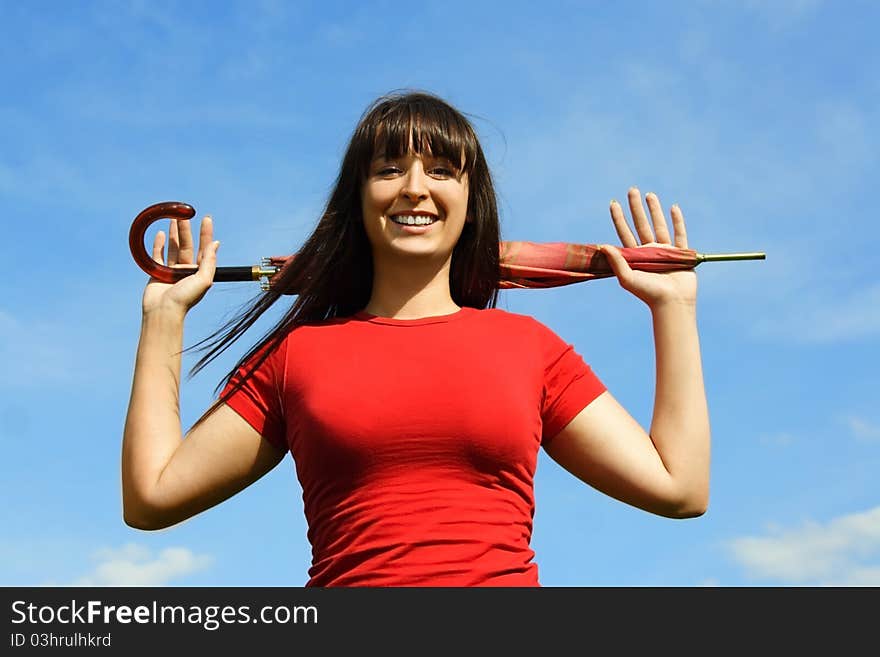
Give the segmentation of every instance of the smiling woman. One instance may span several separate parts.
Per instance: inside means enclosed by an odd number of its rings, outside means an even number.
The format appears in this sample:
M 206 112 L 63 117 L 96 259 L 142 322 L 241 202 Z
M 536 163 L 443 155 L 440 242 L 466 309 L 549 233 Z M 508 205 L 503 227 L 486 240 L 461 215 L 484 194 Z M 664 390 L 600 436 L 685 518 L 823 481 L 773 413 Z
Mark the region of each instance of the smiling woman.
M 184 316 L 210 289 L 217 263 L 212 219 L 203 218 L 197 254 L 188 220 L 172 221 L 166 256 L 164 234 L 155 237 L 153 259 L 171 266 L 198 264 L 198 272 L 172 284 L 150 279 L 143 294 L 143 321 L 122 448 L 124 517 L 129 525 L 143 529 L 165 528 L 214 506 L 256 481 L 291 453 L 300 483 L 313 556 L 308 586 L 538 586 L 540 580 L 531 541 L 536 460 L 541 448 L 575 477 L 617 499 L 659 515 L 680 518 L 702 515 L 708 502 L 709 428 L 696 327 L 696 279 L 693 271 L 635 272 L 614 246 L 603 247 L 620 285 L 644 301 L 652 312 L 657 359 L 657 390 L 650 434 L 621 407 L 573 347 L 536 319 L 496 309 L 500 277 L 497 201 L 489 169 L 474 130 L 463 114 L 437 96 L 417 91 L 381 97 L 366 110 L 352 135 L 333 189 L 316 228 L 265 294 L 200 345 L 209 352 L 194 366 L 194 374 L 235 341 L 279 298 L 296 290 L 296 301 L 277 325 L 239 360 L 220 386 L 220 396 L 183 438 L 178 413 L 180 358 Z M 671 234 L 657 196 L 648 194 L 649 221 L 638 189 L 630 188 L 628 200 L 637 236 L 628 228 L 621 205 L 612 203 L 610 216 L 625 247 L 687 247 L 683 214 L 673 205 Z
M 362 202 L 364 226 L 372 249 L 374 289 L 366 310 L 383 315 L 393 308 L 405 306 L 411 295 L 403 290 L 403 297 L 394 293 L 396 285 L 387 285 L 382 282 L 404 275 L 415 285 L 434 288 L 435 294 L 450 298 L 449 275 L 452 253 L 468 220 L 468 174 L 445 157 L 432 155 L 429 143 L 417 151 L 410 146 L 409 152 L 395 157 L 384 153 L 374 158 L 362 190 Z M 382 307 L 390 301 L 392 306 Z

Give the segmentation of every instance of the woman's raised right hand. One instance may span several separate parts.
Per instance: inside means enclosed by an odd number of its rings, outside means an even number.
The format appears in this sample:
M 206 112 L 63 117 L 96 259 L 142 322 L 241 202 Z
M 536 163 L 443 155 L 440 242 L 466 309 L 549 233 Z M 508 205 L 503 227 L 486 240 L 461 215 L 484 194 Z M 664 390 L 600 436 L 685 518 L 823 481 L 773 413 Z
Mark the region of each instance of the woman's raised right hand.
M 191 308 L 201 300 L 212 284 L 216 268 L 216 256 L 220 242 L 213 240 L 212 218 L 206 215 L 201 222 L 198 254 L 194 252 L 190 220 L 170 219 L 167 262 L 164 257 L 165 235 L 161 230 L 154 237 L 152 256 L 156 262 L 173 268 L 183 265 L 198 264 L 198 271 L 172 284 L 164 283 L 151 277 L 145 288 L 143 296 L 143 311 L 144 315 L 158 310 L 179 313 L 183 316 Z

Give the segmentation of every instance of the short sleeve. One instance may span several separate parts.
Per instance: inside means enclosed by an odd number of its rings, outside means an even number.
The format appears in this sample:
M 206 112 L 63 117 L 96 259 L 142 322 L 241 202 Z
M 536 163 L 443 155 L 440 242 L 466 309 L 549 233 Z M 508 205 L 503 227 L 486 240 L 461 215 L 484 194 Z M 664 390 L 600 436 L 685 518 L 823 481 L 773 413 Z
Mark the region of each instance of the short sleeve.
M 542 444 L 546 446 L 576 415 L 607 389 L 576 350 L 546 326 L 542 325 L 539 332 L 544 360 L 544 384 L 541 414 L 542 418 Z
M 283 379 L 287 340 L 284 340 L 256 369 L 238 390 L 226 401 L 227 405 L 235 411 L 268 441 L 280 450 L 285 451 L 289 449 L 287 441 L 281 399 L 281 387 L 280 383 Z M 233 388 L 245 375 L 252 363 L 256 362 L 261 351 L 256 353 L 241 367 L 236 372 L 222 391 L 221 397 Z

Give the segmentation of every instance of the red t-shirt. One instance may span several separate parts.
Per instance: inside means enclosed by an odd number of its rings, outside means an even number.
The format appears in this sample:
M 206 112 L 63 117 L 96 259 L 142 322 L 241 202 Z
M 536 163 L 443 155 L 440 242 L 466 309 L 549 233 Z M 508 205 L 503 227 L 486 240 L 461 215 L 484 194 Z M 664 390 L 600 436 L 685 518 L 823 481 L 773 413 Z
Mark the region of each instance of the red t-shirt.
M 502 310 L 463 308 L 453 314 L 412 320 L 384 318 L 362 313 L 295 328 L 228 404 L 274 446 L 291 451 L 302 490 L 313 560 L 306 586 L 540 586 L 530 544 L 534 507 L 533 480 L 539 450 L 605 389 L 578 353 L 546 326 L 531 317 Z

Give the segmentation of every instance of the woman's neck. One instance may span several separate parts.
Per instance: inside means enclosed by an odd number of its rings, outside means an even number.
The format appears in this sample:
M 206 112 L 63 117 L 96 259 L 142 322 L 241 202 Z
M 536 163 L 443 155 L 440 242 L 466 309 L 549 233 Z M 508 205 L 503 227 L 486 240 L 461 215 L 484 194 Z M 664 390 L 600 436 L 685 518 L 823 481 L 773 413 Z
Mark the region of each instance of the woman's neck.
M 411 262 L 395 267 L 386 264 L 374 271 L 373 286 L 370 300 L 364 309 L 367 313 L 378 316 L 399 319 L 416 319 L 454 313 L 460 308 L 452 299 L 449 282 L 449 262 L 439 266 L 426 263 L 421 266 L 415 266 Z

